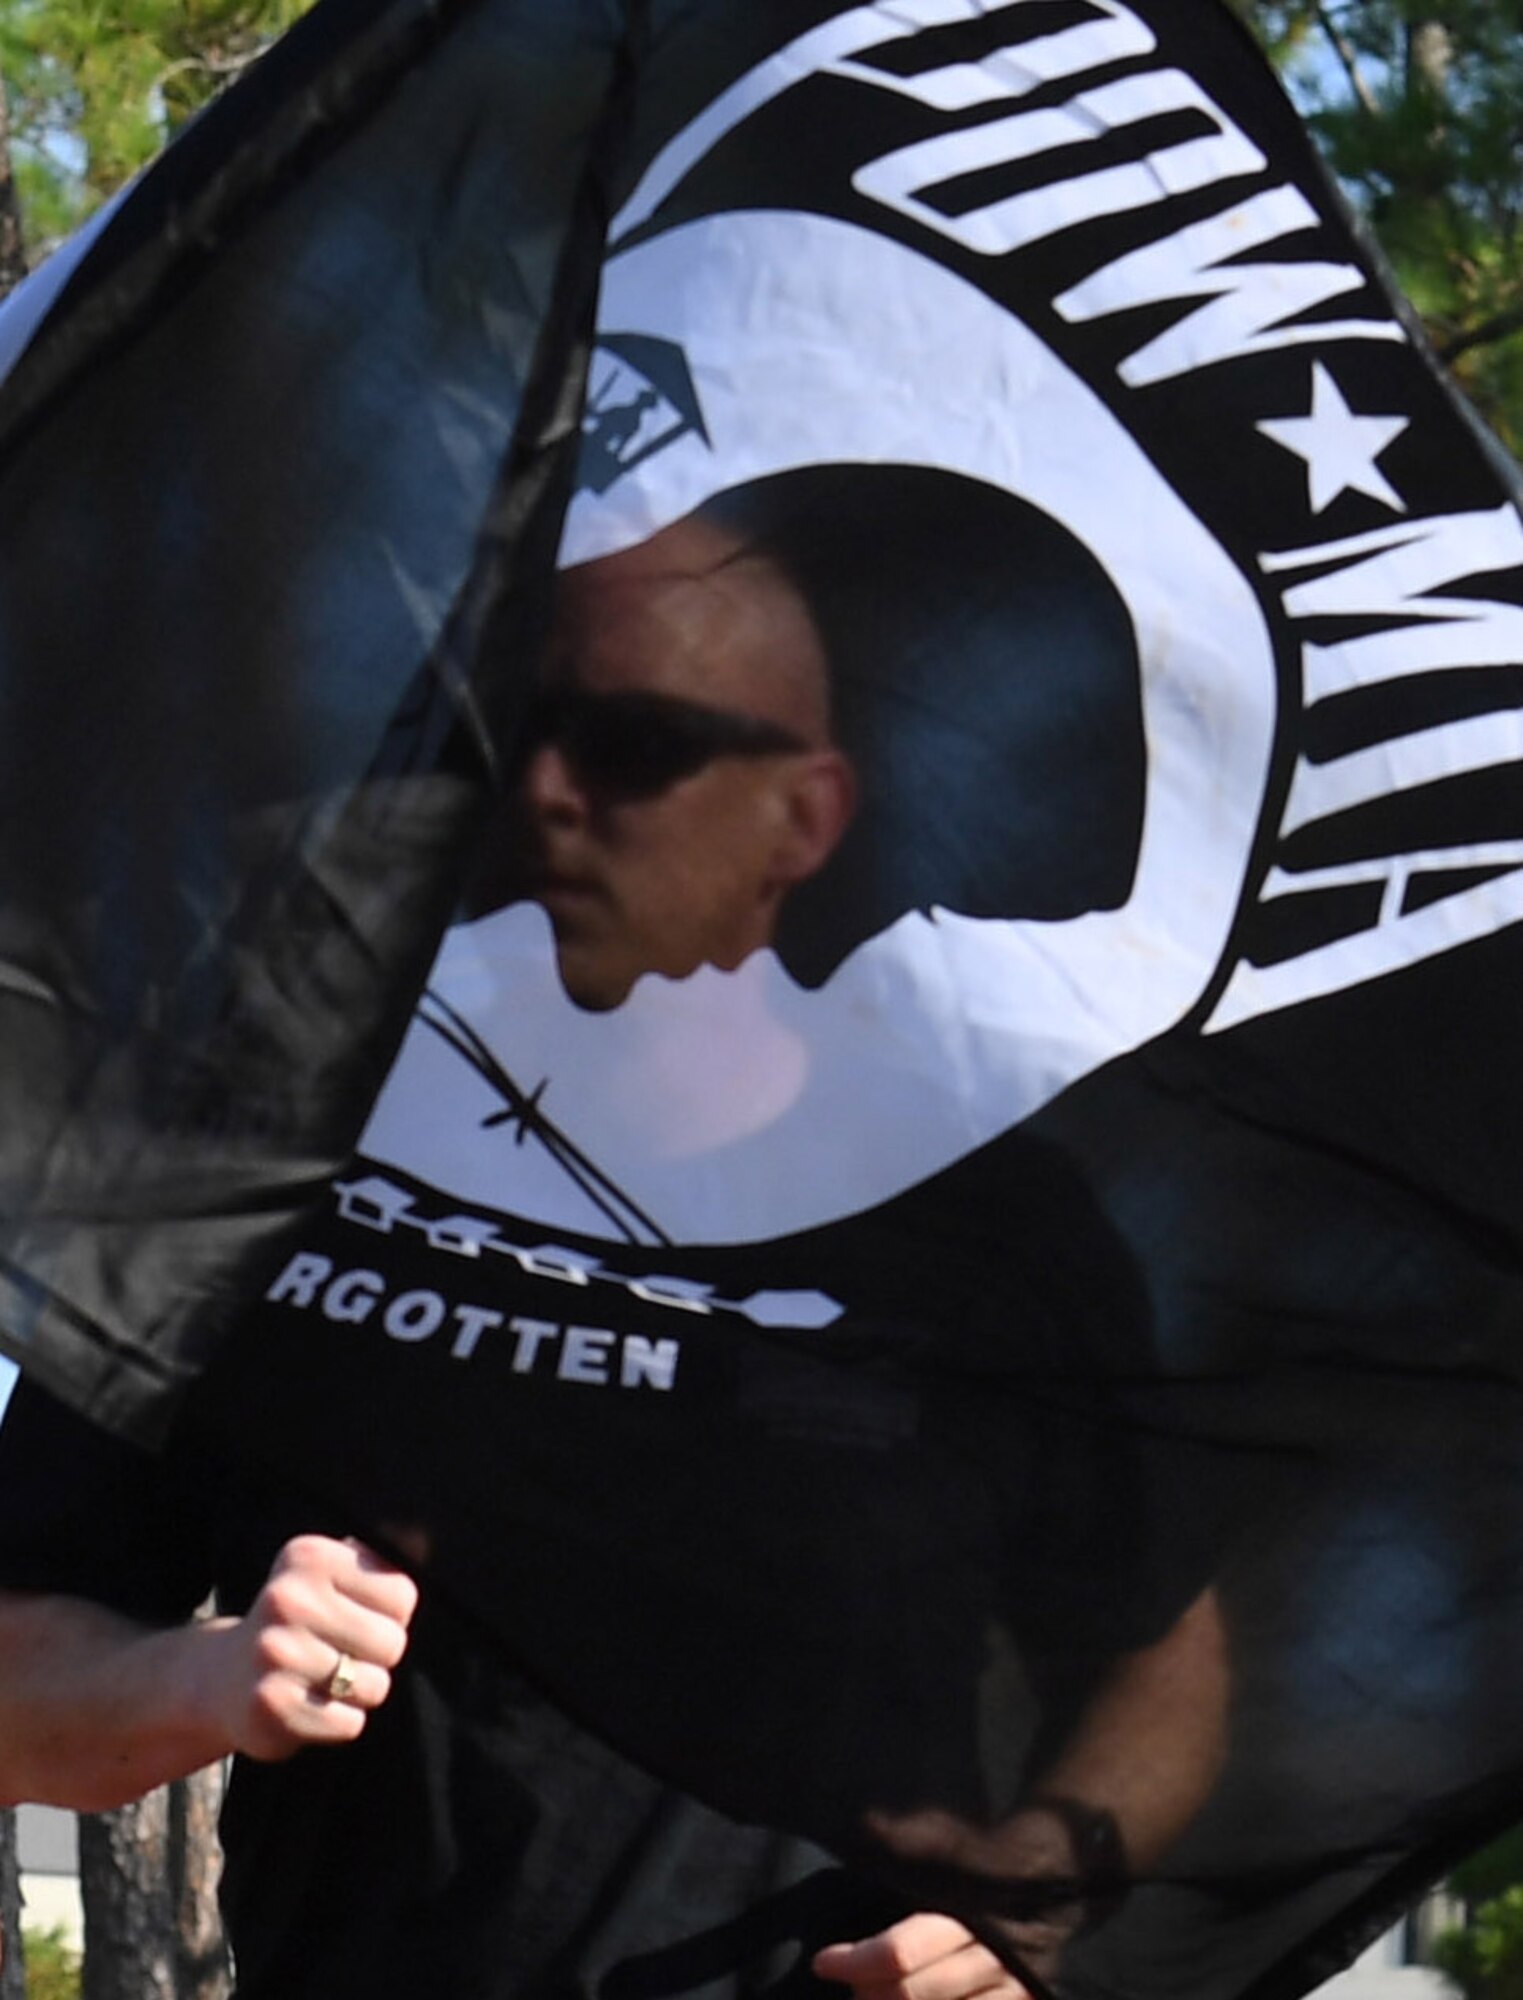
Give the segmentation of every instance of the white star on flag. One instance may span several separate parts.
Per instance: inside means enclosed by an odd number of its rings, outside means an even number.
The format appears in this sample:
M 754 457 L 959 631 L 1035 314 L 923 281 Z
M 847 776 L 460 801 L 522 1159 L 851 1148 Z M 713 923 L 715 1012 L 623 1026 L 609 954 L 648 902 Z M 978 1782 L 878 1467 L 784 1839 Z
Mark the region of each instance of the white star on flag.
M 1262 421 L 1256 426 L 1263 434 L 1306 461 L 1311 512 L 1319 513 L 1346 490 L 1358 490 L 1399 512 L 1406 512 L 1406 504 L 1377 467 L 1376 460 L 1410 425 L 1405 417 L 1355 415 L 1323 363 L 1314 363 L 1310 414 L 1305 417 Z

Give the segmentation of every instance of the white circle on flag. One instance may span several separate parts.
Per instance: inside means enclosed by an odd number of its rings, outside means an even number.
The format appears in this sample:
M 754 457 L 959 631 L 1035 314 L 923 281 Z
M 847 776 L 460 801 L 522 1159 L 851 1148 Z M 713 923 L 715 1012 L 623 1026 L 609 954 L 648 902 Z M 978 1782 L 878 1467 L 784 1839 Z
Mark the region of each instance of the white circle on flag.
M 432 982 L 554 1123 L 673 1242 L 758 1241 L 873 1207 L 1017 1124 L 1078 1079 L 1173 1027 L 1200 1001 L 1221 959 L 1240 898 L 1264 794 L 1275 720 L 1275 669 L 1267 624 L 1244 576 L 1101 399 L 1032 331 L 965 280 L 899 244 L 830 217 L 766 212 L 708 217 L 614 255 L 603 276 L 601 332 L 671 343 L 684 355 L 702 417 L 598 492 L 580 493 L 567 517 L 560 561 L 575 566 L 639 543 L 728 490 L 799 468 L 845 464 L 933 468 L 996 488 L 1049 515 L 1094 555 L 1124 602 L 1137 636 L 1146 755 L 1146 800 L 1134 886 L 1124 906 L 1055 921 L 911 911 L 853 951 L 819 990 L 802 990 L 768 949 L 730 974 L 706 966 L 681 982 L 647 974 L 612 1014 L 583 1014 L 560 991 L 547 919 L 522 904 L 450 933 Z M 593 1236 L 625 1233 L 548 1148 L 481 1129 L 491 1089 L 441 1038 L 415 1025 L 362 1149 L 462 1198 Z

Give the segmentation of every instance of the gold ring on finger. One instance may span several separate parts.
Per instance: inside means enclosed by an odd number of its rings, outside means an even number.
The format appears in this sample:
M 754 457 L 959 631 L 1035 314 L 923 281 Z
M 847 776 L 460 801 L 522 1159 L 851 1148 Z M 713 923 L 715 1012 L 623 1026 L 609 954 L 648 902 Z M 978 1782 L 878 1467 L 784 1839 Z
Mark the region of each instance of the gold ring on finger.
M 348 1653 L 340 1650 L 335 1665 L 323 1686 L 322 1691 L 327 1698 L 341 1702 L 347 1701 L 352 1696 L 355 1686 L 355 1662 Z

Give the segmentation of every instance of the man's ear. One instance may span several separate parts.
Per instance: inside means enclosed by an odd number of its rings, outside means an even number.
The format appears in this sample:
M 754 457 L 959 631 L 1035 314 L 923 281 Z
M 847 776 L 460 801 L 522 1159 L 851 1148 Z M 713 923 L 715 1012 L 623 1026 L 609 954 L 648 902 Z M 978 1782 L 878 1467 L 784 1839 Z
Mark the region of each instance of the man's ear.
M 816 874 L 831 857 L 852 819 L 857 803 L 857 785 L 852 765 L 841 751 L 830 748 L 801 753 L 791 760 L 786 772 L 785 813 L 775 852 L 777 876 L 781 888 L 788 889 Z

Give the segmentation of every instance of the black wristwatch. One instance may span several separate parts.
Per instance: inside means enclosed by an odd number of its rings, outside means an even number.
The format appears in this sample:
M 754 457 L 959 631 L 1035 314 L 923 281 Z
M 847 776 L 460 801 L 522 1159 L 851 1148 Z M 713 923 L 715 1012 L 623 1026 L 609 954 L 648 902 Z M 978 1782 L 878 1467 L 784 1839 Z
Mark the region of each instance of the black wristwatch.
M 1126 1854 L 1114 1813 L 1076 1798 L 1043 1793 L 1026 1800 L 1021 1810 L 1044 1811 L 1063 1824 L 1072 1848 L 1083 1913 L 1079 1929 L 1087 1931 L 1114 1915 L 1124 1900 L 1130 1884 Z

